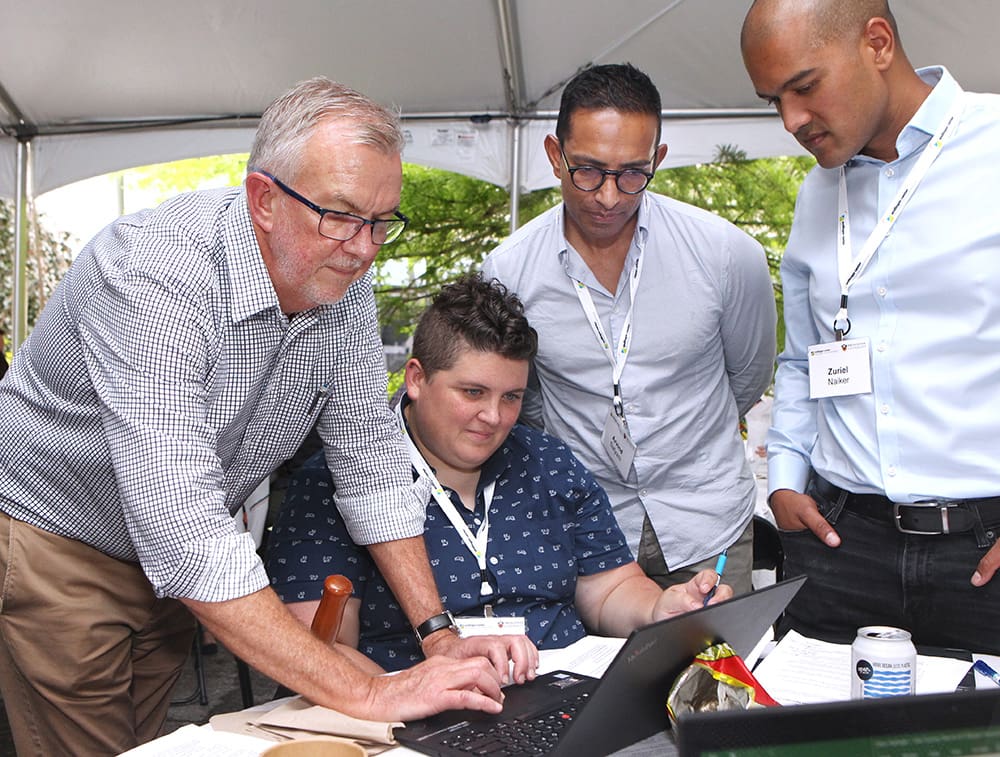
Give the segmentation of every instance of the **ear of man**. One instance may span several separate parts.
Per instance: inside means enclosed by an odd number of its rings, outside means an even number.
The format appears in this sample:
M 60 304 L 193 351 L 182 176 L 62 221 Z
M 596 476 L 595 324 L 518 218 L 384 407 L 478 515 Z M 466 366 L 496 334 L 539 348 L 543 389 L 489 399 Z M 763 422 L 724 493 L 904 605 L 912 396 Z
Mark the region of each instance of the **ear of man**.
M 896 46 L 895 37 L 887 20 L 878 16 L 869 20 L 865 27 L 863 42 L 871 57 L 873 63 L 878 70 L 885 71 L 890 68 L 895 58 Z
M 275 187 L 261 174 L 253 172 L 248 174 L 244 182 L 249 210 L 253 223 L 264 232 L 270 232 L 273 226 L 274 206 L 276 199 Z

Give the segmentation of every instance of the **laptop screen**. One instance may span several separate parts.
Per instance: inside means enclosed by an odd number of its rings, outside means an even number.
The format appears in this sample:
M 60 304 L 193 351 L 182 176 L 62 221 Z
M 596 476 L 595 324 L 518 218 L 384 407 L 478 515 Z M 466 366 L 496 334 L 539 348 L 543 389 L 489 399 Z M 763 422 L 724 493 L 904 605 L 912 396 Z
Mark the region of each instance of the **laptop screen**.
M 780 583 L 634 630 L 600 680 L 587 679 L 587 700 L 574 715 L 566 715 L 566 725 L 550 753 L 573 756 L 604 755 L 665 730 L 669 724 L 665 701 L 674 678 L 707 646 L 723 638 L 740 654 L 747 654 L 803 584 L 805 576 Z M 507 729 L 512 722 L 555 711 L 581 682 L 576 675 L 563 673 L 554 680 L 552 673 L 509 691 L 503 714 L 494 716 L 460 711 L 444 713 L 407 724 L 396 736 L 401 743 L 424 753 L 439 755 L 461 755 L 456 741 L 466 742 L 467 732 L 483 730 L 493 734 L 501 722 Z M 492 741 L 483 741 L 483 749 L 488 749 Z M 468 736 L 478 744 L 479 736 Z

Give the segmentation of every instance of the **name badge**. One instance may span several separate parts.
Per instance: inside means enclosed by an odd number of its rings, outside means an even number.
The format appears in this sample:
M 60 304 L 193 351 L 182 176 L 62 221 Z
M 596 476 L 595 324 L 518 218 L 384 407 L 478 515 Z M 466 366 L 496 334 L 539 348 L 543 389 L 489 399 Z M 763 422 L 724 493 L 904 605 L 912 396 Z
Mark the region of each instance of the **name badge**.
M 526 627 L 524 617 L 505 617 L 493 616 L 491 617 L 456 617 L 455 621 L 461 637 L 493 635 L 524 635 Z
M 617 414 L 612 405 L 605 423 L 602 435 L 602 443 L 605 450 L 623 479 L 628 478 L 636 451 L 636 446 L 629 435 L 624 419 Z
M 808 353 L 810 399 L 866 394 L 872 391 L 871 371 L 869 342 L 868 338 L 863 338 L 809 346 Z

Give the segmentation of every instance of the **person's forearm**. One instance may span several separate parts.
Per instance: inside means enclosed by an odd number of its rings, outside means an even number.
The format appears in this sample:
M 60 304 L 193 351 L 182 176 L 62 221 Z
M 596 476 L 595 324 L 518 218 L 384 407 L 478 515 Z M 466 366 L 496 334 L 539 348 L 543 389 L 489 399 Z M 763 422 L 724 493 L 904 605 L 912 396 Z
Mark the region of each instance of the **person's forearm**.
M 368 545 L 369 550 L 407 617 L 414 627 L 431 617 L 442 612 L 444 608 L 431 570 L 423 536 Z
M 579 577 L 574 599 L 577 609 L 590 632 L 608 636 L 624 637 L 636 628 L 651 622 L 653 618 L 653 610 L 661 593 L 659 587 L 643 573 L 636 563 L 632 562 L 605 572 Z
M 253 594 L 228 602 L 210 603 L 182 600 L 212 633 L 235 654 L 260 671 L 298 692 L 311 701 L 363 719 L 390 721 L 416 719 L 447 709 L 476 709 L 495 714 L 500 711 L 502 696 L 499 673 L 484 659 L 451 660 L 438 656 L 391 676 L 369 676 L 339 652 L 326 646 L 286 610 L 272 590 L 263 589 Z
M 632 631 L 653 621 L 653 610 L 662 592 L 656 584 L 643 575 L 632 577 L 624 581 L 610 593 L 600 607 L 593 630 L 600 635 L 615 637 L 627 637 Z
M 262 673 L 317 703 L 357 717 L 365 718 L 371 715 L 371 677 L 344 656 L 316 639 L 302 622 L 293 617 L 270 588 L 266 588 L 245 597 L 218 603 L 207 603 L 190 600 L 181 600 L 211 633 L 215 636 L 234 654 Z

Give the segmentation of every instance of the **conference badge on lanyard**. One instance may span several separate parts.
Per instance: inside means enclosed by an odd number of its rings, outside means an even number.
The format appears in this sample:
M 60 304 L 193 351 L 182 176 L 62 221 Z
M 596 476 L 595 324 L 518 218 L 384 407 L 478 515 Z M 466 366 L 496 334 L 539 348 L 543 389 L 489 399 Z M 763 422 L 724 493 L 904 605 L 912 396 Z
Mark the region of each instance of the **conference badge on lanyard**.
M 621 391 L 621 379 L 628 356 L 632 333 L 632 324 L 637 292 L 642 269 L 643 254 L 641 248 L 629 279 L 630 293 L 630 304 L 628 313 L 622 327 L 616 350 L 612 348 L 587 286 L 577 279 L 573 279 L 576 292 L 598 343 L 609 361 L 612 371 L 613 400 L 602 433 L 602 444 L 608 456 L 623 479 L 628 479 L 637 448 L 629 433 L 624 413 Z
M 965 99 L 959 95 L 920 155 L 906 179 L 866 240 L 856 259 L 852 252 L 846 166 L 840 168 L 838 196 L 837 237 L 838 272 L 841 284 L 840 306 L 832 323 L 837 341 L 808 347 L 810 394 L 811 399 L 865 394 L 872 392 L 872 373 L 869 340 L 865 338 L 844 340 L 852 325 L 848 316 L 849 296 L 852 285 L 867 267 L 905 209 L 924 177 L 959 125 Z
M 606 452 L 623 479 L 628 478 L 637 448 L 634 442 L 630 438 L 624 416 L 620 414 L 617 407 L 613 404 L 609 410 L 602 434 L 602 443 Z
M 808 351 L 810 398 L 815 399 L 871 393 L 872 388 L 869 341 L 866 337 L 809 346 Z
M 523 635 L 527 632 L 525 618 L 518 617 L 485 616 L 483 617 L 456 617 L 455 621 L 461 637 L 466 638 L 474 636 L 497 635 Z

